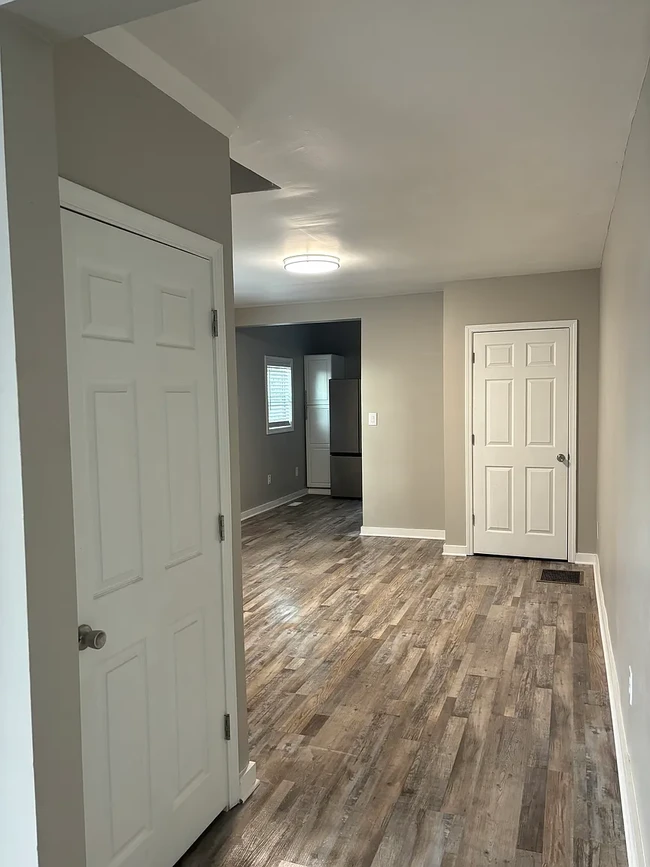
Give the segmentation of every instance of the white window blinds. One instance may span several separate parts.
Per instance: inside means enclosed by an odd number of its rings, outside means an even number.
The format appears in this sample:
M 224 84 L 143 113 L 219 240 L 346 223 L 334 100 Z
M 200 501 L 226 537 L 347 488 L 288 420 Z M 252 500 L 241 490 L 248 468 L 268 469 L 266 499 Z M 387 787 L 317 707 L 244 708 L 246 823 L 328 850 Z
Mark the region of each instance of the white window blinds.
M 267 432 L 269 433 L 293 430 L 293 412 L 292 359 L 265 357 Z

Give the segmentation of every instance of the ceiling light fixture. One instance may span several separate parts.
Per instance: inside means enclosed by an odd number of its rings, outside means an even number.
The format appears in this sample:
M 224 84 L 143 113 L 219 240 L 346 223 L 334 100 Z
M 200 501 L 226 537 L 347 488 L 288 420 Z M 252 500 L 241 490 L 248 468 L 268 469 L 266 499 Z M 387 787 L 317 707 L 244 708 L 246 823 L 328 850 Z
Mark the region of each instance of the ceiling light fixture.
M 288 257 L 283 260 L 284 269 L 292 273 L 305 274 L 311 275 L 328 273 L 338 270 L 340 266 L 340 259 L 336 256 L 325 254 L 302 254 Z

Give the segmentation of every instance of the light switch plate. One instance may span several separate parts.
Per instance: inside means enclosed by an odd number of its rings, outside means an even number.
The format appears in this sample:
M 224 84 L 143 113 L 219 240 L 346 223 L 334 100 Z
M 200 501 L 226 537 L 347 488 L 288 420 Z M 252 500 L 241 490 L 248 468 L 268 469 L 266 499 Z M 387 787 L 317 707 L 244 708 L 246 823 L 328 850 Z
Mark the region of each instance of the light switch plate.
M 377 413 L 375 412 L 370 412 L 368 415 L 368 424 L 371 426 L 377 426 Z

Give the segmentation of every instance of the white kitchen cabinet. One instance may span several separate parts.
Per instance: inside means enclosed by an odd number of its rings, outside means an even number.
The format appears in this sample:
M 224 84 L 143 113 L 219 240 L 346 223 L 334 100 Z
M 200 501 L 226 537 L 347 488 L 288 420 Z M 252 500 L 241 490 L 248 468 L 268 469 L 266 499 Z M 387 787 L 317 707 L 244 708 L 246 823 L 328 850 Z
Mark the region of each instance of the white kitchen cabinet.
M 344 377 L 344 358 L 336 355 L 311 355 L 305 357 L 306 444 L 307 460 L 307 485 L 310 490 L 327 493 L 330 487 L 330 434 L 329 411 L 329 381 L 333 378 L 339 379 Z

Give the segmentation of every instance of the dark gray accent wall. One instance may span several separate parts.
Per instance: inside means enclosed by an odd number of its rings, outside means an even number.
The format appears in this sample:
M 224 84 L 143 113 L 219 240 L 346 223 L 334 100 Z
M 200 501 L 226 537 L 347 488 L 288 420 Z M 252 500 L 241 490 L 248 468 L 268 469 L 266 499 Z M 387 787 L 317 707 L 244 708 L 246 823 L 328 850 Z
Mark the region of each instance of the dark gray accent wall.
M 271 191 L 280 189 L 279 186 L 243 165 L 231 159 L 230 163 L 231 195 L 243 194 L 253 192 Z
M 237 353 L 241 466 L 240 474 L 242 510 L 247 511 L 306 488 L 306 467 L 304 409 L 304 356 L 310 354 L 337 354 L 345 357 L 345 374 L 347 378 L 359 378 L 361 374 L 361 321 L 357 320 L 296 325 L 243 328 L 237 329 Z M 264 366 L 264 355 L 294 358 L 294 432 L 266 434 Z M 272 480 L 270 486 L 267 480 L 270 473 Z
M 345 378 L 361 378 L 361 319 L 347 321 L 316 323 L 309 326 L 309 354 L 335 354 L 345 357 Z
M 237 353 L 241 466 L 240 477 L 243 512 L 306 488 L 306 472 L 304 410 L 304 372 L 303 359 L 308 345 L 309 331 L 307 326 L 237 329 Z M 294 414 L 294 431 L 266 434 L 265 372 L 264 356 L 293 358 Z M 268 485 L 267 478 L 270 473 L 272 481 Z
M 248 738 L 242 608 L 239 465 L 233 287 L 229 143 L 227 138 L 197 118 L 155 87 L 89 41 L 82 39 L 56 46 L 54 60 L 57 143 L 60 176 L 222 244 L 224 257 L 226 320 L 224 324 L 228 358 L 228 394 L 230 418 L 234 577 L 235 589 L 239 743 L 241 768 L 248 763 Z

